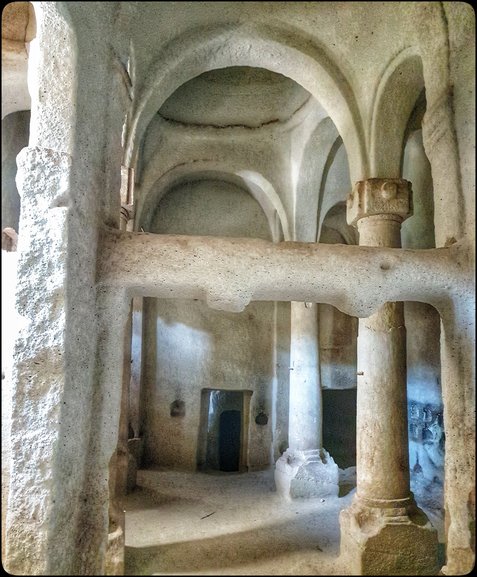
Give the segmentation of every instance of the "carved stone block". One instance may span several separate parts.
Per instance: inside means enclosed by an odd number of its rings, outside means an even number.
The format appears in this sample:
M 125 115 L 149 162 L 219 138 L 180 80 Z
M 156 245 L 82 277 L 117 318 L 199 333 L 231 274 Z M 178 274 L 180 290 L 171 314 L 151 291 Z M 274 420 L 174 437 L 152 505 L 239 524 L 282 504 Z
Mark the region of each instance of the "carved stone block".
M 347 199 L 347 223 L 355 226 L 358 220 L 364 218 L 375 215 L 395 215 L 404 220 L 412 215 L 413 210 L 412 203 L 412 187 L 409 181 L 402 179 L 388 179 L 373 178 L 356 182 L 354 187 Z

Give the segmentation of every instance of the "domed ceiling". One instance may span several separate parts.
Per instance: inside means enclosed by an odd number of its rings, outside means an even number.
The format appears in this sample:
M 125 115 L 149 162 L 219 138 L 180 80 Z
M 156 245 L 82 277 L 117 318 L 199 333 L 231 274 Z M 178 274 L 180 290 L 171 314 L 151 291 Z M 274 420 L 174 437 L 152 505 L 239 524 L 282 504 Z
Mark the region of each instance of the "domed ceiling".
M 262 68 L 240 67 L 231 67 L 209 71 L 192 79 L 181 86 L 168 98 L 159 111 L 160 115 L 166 119 L 194 125 L 235 126 L 257 127 L 275 121 L 286 121 L 311 98 L 310 93 L 291 79 L 282 75 Z

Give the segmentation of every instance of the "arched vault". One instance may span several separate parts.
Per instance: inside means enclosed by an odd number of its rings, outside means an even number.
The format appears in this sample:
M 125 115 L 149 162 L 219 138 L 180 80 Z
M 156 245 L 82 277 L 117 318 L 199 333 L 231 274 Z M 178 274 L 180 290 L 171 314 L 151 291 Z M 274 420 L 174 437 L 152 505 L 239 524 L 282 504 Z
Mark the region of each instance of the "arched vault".
M 347 80 L 323 48 L 304 36 L 303 31 L 290 31 L 260 24 L 223 25 L 205 31 L 202 27 L 188 33 L 186 37 L 178 37 L 165 47 L 145 75 L 147 80 L 132 107 L 128 119 L 124 164 L 130 167 L 151 119 L 168 97 L 185 82 L 210 70 L 235 66 L 244 66 L 264 68 L 291 78 L 311 93 L 330 115 L 342 138 L 347 151 L 353 180 L 358 180 L 367 176 L 367 164 L 362 123 L 355 97 Z
M 281 200 L 275 188 L 264 176 L 257 172 L 238 165 L 237 166 L 211 161 L 199 161 L 180 165 L 168 171 L 157 179 L 151 185 L 141 196 L 142 200 L 137 208 L 136 221 L 136 229 L 148 230 L 151 218 L 162 197 L 173 188 L 184 182 L 188 182 L 196 180 L 216 180 L 230 182 L 248 191 L 260 205 L 268 220 L 273 241 L 290 240 L 289 221 Z

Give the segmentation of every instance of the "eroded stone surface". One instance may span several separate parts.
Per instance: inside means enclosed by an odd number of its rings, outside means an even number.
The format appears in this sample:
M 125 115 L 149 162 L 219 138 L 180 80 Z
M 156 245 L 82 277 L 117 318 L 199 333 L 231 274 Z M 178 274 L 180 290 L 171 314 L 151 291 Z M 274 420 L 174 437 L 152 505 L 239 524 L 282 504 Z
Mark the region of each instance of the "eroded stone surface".
M 406 575 L 410 573 L 421 575 L 436 575 L 439 569 L 438 562 L 438 554 L 437 533 L 425 516 L 415 505 L 404 508 L 382 508 L 363 506 L 356 497 L 352 505 L 340 513 L 341 540 L 342 544 L 340 554 L 352 575 Z
M 71 573 L 94 574 L 103 572 L 108 540 L 108 467 L 118 442 L 124 357 L 122 339 L 130 297 L 201 300 L 220 311 L 241 312 L 246 324 L 250 300 L 281 301 L 270 307 L 271 357 L 252 403 L 250 423 L 261 444 L 260 462 L 275 460 L 288 443 L 289 321 L 290 301 L 327 303 L 350 315 L 368 317 L 386 302 L 413 300 L 434 306 L 441 316 L 440 377 L 432 359 L 428 375 L 411 375 L 422 384 L 440 378 L 445 421 L 446 574 L 464 574 L 473 566 L 475 499 L 474 226 L 474 13 L 467 3 L 408 3 L 369 5 L 361 3 L 265 3 L 157 3 L 58 3 L 32 3 L 38 22 L 38 41 L 33 41 L 33 22 L 23 20 L 20 35 L 2 34 L 7 105 L 15 100 L 28 107 L 26 68 L 28 50 L 32 117 L 29 150 L 19 157 L 24 235 L 20 233 L 18 307 L 22 320 L 15 354 L 10 505 L 7 518 L 8 567 L 21 574 Z M 120 167 L 135 171 L 134 207 L 128 198 L 125 215 L 138 231 L 152 223 L 161 198 L 193 181 L 240 186 L 259 203 L 272 241 L 305 241 L 279 244 L 251 239 L 175 237 L 103 231 L 96 240 L 102 225 L 120 227 Z M 405 224 L 413 250 L 339 246 L 356 242 L 344 227 L 334 226 L 330 236 L 339 244 L 314 246 L 329 211 L 344 201 L 352 182 L 403 177 L 414 182 L 425 162 L 426 150 L 431 175 L 414 189 L 433 201 L 434 211 L 421 210 L 418 225 L 410 217 Z M 287 86 L 302 106 L 291 115 L 293 97 L 279 110 L 283 92 L 264 98 L 246 82 L 247 69 L 263 68 L 276 85 Z M 222 76 L 232 74 L 234 108 L 224 101 L 204 119 L 209 97 L 199 89 L 204 73 L 219 83 Z M 376 543 L 368 539 L 363 557 L 375 573 L 405 564 L 406 570 L 434 571 L 415 549 L 409 560 L 396 557 L 377 567 Z M 142 436 L 138 334 L 136 330 L 134 370 L 134 435 Z M 403 147 L 422 127 L 421 155 L 406 155 L 407 174 L 400 175 Z M 180 385 L 171 369 L 171 398 L 166 401 L 167 418 L 186 419 L 194 413 L 187 401 L 184 417 L 171 417 L 169 405 L 180 398 Z M 107 570 L 114 573 L 120 565 L 122 536 L 112 531 L 110 553 L 119 553 Z M 433 548 L 433 536 L 412 522 L 408 533 Z M 389 525 L 380 528 L 379 514 L 374 521 L 383 546 L 390 546 Z M 215 376 L 234 364 L 233 350 L 225 363 L 214 365 Z M 10 3 L 10 10 L 32 14 L 32 4 Z M 173 357 L 186 361 L 189 347 L 176 346 Z M 392 202 L 393 190 L 385 186 L 381 200 Z M 255 417 L 263 413 L 269 417 L 266 425 L 258 424 Z M 225 82 L 213 98 L 231 92 Z M 159 118 L 160 111 L 173 110 L 173 119 Z M 427 354 L 417 347 L 416 367 Z M 190 423 L 175 431 L 191 435 Z M 380 438 L 382 422 L 370 432 Z M 187 95 L 173 94 L 186 84 Z
M 301 451 L 288 449 L 275 464 L 275 482 L 278 493 L 286 498 L 309 498 L 337 496 L 339 491 L 339 468 L 325 449 Z
M 472 290 L 470 279 L 458 262 L 465 259 L 464 253 L 456 246 L 426 251 L 398 251 L 394 249 L 302 243 L 270 243 L 253 239 L 202 238 L 132 233 L 121 234 L 110 229 L 104 233 L 98 272 L 98 281 L 108 286 L 124 286 L 133 294 L 166 298 L 204 298 L 226 310 L 242 310 L 250 300 L 289 300 L 305 302 L 326 302 L 353 316 L 368 316 L 385 301 L 410 300 L 424 301 L 437 306 L 451 298 L 471 298 Z M 378 294 L 374 289 L 378 278 L 380 289 Z M 151 265 L 146 268 L 142 266 L 143 259 Z M 420 283 L 413 282 L 416 275 Z M 294 274 L 288 273 L 293 268 Z

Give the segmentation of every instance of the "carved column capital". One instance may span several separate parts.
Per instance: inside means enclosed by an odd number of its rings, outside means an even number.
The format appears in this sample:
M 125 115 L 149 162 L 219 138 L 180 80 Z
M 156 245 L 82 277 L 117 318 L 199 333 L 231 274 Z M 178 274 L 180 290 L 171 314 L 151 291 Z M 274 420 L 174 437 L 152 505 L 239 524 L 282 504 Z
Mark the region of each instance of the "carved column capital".
M 402 222 L 407 218 L 412 215 L 413 210 L 412 201 L 412 186 L 410 182 L 404 179 L 390 179 L 373 178 L 356 182 L 351 193 L 347 199 L 347 221 L 349 225 L 356 226 L 358 220 L 368 217 L 373 216 L 381 215 L 389 217 L 394 217 Z

